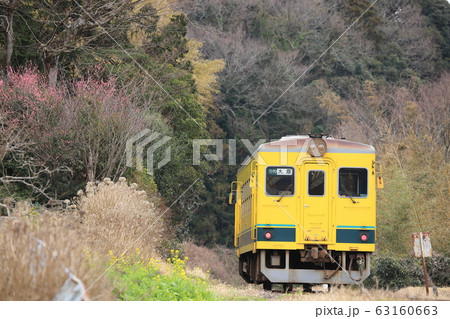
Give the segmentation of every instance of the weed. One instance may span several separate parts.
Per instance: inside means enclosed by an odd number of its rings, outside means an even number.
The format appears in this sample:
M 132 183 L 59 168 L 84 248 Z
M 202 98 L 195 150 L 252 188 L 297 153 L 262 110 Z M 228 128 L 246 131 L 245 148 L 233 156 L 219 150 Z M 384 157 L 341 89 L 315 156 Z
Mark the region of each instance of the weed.
M 203 279 L 186 275 L 185 264 L 187 257 L 180 259 L 178 251 L 172 250 L 172 256 L 166 260 L 168 261 L 165 268 L 160 261 L 153 259 L 147 260 L 144 258 L 140 257 L 138 253 L 133 257 L 127 257 L 123 256 L 119 257 L 112 256 L 111 260 L 115 265 L 110 275 L 113 279 L 117 294 L 119 299 L 131 301 L 140 300 L 146 300 L 150 301 L 157 300 L 162 301 L 197 300 L 215 300 L 214 295 L 209 291 L 207 281 Z

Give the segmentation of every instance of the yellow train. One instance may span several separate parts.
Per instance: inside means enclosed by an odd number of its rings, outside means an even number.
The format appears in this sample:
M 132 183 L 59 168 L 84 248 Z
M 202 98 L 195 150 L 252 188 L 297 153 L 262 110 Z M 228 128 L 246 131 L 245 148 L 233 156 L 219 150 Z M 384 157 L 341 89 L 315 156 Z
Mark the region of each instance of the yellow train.
M 370 275 L 370 255 L 375 249 L 376 217 L 376 185 L 382 189 L 381 167 L 375 158 L 375 150 L 372 146 L 340 139 L 311 134 L 307 136 L 288 136 L 274 142 L 262 144 L 253 155 L 245 160 L 238 172 L 237 179 L 231 186 L 230 203 L 235 205 L 235 231 L 234 242 L 239 260 L 239 272 L 243 279 L 250 283 L 264 284 L 264 289 L 270 290 L 273 284 L 282 284 L 286 290 L 292 289 L 292 284 L 303 284 L 305 290 L 309 290 L 313 284 L 348 284 L 362 281 Z

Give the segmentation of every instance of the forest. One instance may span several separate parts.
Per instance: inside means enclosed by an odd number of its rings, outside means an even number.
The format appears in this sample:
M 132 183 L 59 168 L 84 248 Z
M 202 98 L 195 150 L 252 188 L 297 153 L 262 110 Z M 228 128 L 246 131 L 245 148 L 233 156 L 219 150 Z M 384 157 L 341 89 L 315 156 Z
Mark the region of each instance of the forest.
M 164 220 L 168 234 L 159 243 L 168 251 L 181 242 L 192 241 L 201 246 L 233 246 L 234 209 L 227 202 L 230 187 L 240 163 L 250 154 L 241 140 L 248 139 L 254 144 L 288 135 L 322 133 L 373 145 L 383 166 L 385 189 L 378 192 L 377 223 L 377 250 L 379 254 L 409 255 L 411 251 L 411 232 L 430 231 L 435 252 L 449 258 L 450 156 L 450 4 L 445 0 L 281 0 L 0 0 L 0 207 L 2 214 L 21 201 L 29 201 L 34 211 L 55 200 L 71 202 L 86 187 L 106 178 L 114 183 L 123 177 L 158 199 L 158 206 L 171 208 Z M 126 142 L 144 129 L 170 137 L 171 161 L 152 174 L 126 166 L 125 154 Z M 200 165 L 192 165 L 193 139 L 224 139 L 225 154 L 229 152 L 227 141 L 237 140 L 237 164 L 203 159 Z M 156 158 L 164 158 L 163 152 L 157 153 Z M 189 195 L 181 196 L 189 187 Z
M 219 74 L 220 89 L 216 98 L 216 122 L 225 137 L 273 140 L 288 135 L 323 132 L 331 135 L 374 145 L 383 164 L 387 182 L 385 190 L 379 193 L 378 218 L 378 250 L 402 254 L 409 254 L 411 232 L 429 229 L 438 250 L 446 256 L 450 252 L 448 242 L 444 239 L 448 233 L 447 224 L 440 221 L 449 219 L 449 149 L 450 145 L 449 64 L 450 35 L 449 20 L 449 4 L 445 1 L 376 1 L 345 1 L 185 1 L 179 3 L 189 22 L 187 36 L 203 41 L 202 52 L 207 59 L 223 59 L 225 67 Z M 228 186 L 217 179 L 210 186 L 215 201 L 206 198 L 204 203 L 212 208 L 208 210 L 201 209 L 196 216 L 209 222 L 196 237 L 211 236 L 203 241 L 223 242 L 224 236 L 212 237 L 214 233 L 206 232 L 211 228 L 231 230 L 232 222 L 222 219 L 227 214 L 219 213 L 213 220 L 208 214 L 225 210 L 224 201 Z M 218 179 L 227 174 L 231 181 L 236 170 L 229 167 L 220 167 Z M 246 150 L 241 144 L 241 161 L 247 156 Z M 351 24 L 365 12 L 363 16 L 350 28 Z

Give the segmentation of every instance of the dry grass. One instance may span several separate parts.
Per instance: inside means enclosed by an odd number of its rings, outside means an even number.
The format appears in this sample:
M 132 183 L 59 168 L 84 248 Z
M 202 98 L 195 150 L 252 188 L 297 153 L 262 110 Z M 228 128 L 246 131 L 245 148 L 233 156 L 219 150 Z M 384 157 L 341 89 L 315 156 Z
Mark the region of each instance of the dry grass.
M 99 254 L 108 254 L 110 250 L 115 254 L 134 254 L 136 248 L 140 248 L 142 257 L 154 257 L 156 253 L 156 248 L 161 241 L 164 230 L 163 220 L 157 218 L 161 213 L 147 195 L 145 191 L 139 191 L 136 184 L 129 185 L 122 176 L 116 184 L 108 179 L 98 183 L 88 183 L 85 193 L 80 191 L 79 198 L 76 203 L 88 240 L 87 247 Z
M 374 289 L 362 290 L 356 287 L 333 288 L 330 292 L 320 286 L 313 287 L 314 293 L 303 293 L 301 287 L 295 287 L 293 293 L 271 292 L 264 291 L 261 286 L 252 285 L 248 285 L 242 288 L 238 288 L 223 284 L 218 284 L 213 287 L 214 292 L 226 300 L 276 300 L 299 301 L 400 301 L 423 300 L 450 300 L 450 288 L 439 288 L 437 297 L 430 291 L 430 295 L 426 296 L 425 287 L 409 287 L 395 292 L 386 290 Z
M 438 295 L 439 296 L 435 296 L 431 287 L 430 287 L 428 297 L 424 287 L 408 287 L 400 290 L 395 294 L 401 296 L 402 296 L 408 300 L 450 300 L 450 287 L 438 288 L 437 287 Z
M 114 183 L 107 179 L 102 182 L 88 185 L 85 192 L 80 191 L 74 205 L 65 212 L 55 212 L 43 211 L 39 214 L 28 207 L 21 213 L 16 211 L 15 216 L 3 219 L 0 226 L 0 300 L 52 300 L 67 278 L 66 268 L 82 280 L 87 287 L 96 282 L 88 292 L 90 299 L 97 300 L 113 300 L 111 284 L 106 276 L 95 282 L 109 261 L 108 255 L 111 250 L 115 256 L 123 254 L 132 256 L 139 247 L 142 257 L 154 257 L 156 246 L 161 240 L 163 229 L 161 220 L 155 223 L 157 216 L 161 213 L 149 199 L 145 193 L 136 189 L 136 185 L 128 185 L 125 179 L 121 178 L 119 182 Z
M 102 270 L 101 265 L 106 261 L 94 256 L 89 265 L 82 245 L 83 241 L 76 227 L 70 219 L 47 213 L 33 217 L 26 217 L 20 216 L 4 220 L 0 227 L 0 282 L 0 300 L 52 300 L 68 277 L 65 271 L 66 268 L 80 278 L 87 285 L 92 284 Z M 103 300 L 111 298 L 109 284 L 103 277 L 89 292 L 90 298 Z
M 209 274 L 211 278 L 230 285 L 237 286 L 245 284 L 245 283 L 238 274 L 238 260 L 233 249 L 229 249 L 224 247 L 218 246 L 213 249 L 196 245 L 192 242 L 186 242 L 183 246 L 183 250 L 186 256 L 189 258 L 187 264 L 188 270 L 196 276 L 201 276 L 201 272 Z M 200 271 L 195 272 L 195 269 L 199 269 Z

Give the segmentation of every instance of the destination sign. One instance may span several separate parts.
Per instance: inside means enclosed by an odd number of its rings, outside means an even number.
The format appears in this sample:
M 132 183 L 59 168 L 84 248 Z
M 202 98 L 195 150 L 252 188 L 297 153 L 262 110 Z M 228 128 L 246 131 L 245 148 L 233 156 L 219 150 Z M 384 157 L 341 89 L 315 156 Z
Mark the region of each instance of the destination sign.
M 291 168 L 268 168 L 267 172 L 269 176 L 270 175 L 285 176 L 289 176 L 293 175 L 293 169 Z

